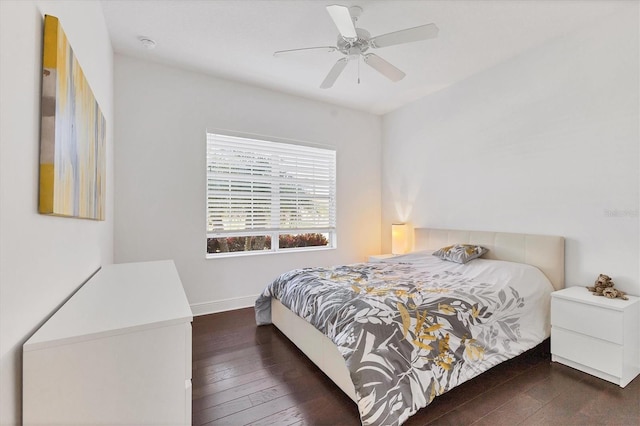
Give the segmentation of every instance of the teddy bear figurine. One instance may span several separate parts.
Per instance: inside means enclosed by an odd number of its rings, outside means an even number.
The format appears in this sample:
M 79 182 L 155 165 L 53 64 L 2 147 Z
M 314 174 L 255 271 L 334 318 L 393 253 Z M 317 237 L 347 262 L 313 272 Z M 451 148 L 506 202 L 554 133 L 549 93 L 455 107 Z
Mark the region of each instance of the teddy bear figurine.
M 629 300 L 625 293 L 621 291 L 614 288 L 614 283 L 610 277 L 604 274 L 599 274 L 599 275 L 594 284 L 594 286 L 586 288 L 596 296 L 603 296 L 609 298 L 619 298 L 625 300 Z
M 600 274 L 592 287 L 587 287 L 588 290 L 598 296 L 602 296 L 603 292 L 605 288 L 609 288 L 614 286 L 614 284 L 610 277 L 604 274 Z
M 623 300 L 628 300 L 628 298 L 625 293 L 612 287 L 608 287 L 603 290 L 602 296 L 604 296 L 608 298 L 619 298 Z

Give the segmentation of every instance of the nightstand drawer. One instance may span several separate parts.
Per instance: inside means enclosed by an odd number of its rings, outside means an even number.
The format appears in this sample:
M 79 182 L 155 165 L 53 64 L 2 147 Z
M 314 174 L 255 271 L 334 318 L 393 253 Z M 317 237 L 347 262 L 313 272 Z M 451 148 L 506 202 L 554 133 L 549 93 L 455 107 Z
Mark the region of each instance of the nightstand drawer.
M 620 377 L 622 373 L 622 354 L 623 348 L 615 344 L 572 332 L 556 327 L 552 327 L 551 336 L 551 350 L 552 354 L 571 360 L 575 362 L 617 377 Z
M 623 316 L 622 312 L 554 297 L 551 303 L 551 320 L 552 326 L 558 326 L 564 329 L 595 337 L 601 339 L 618 344 L 623 344 Z

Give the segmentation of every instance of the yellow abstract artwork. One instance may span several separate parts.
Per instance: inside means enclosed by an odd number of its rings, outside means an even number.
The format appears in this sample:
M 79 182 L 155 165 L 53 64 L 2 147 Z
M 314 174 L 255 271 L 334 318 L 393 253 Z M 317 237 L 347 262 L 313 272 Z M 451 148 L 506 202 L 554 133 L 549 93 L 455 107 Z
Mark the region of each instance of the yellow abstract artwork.
M 104 220 L 105 188 L 105 153 L 106 123 L 99 106 L 59 22 L 58 18 L 45 14 L 44 25 L 41 140 L 40 145 L 39 211 L 43 214 L 100 220 Z

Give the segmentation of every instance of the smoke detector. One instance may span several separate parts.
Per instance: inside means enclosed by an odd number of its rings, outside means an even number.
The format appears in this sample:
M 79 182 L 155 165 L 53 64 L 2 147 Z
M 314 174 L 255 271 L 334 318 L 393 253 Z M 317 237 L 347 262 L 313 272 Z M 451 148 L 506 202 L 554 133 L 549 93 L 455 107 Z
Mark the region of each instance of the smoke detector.
M 148 37 L 139 37 L 139 40 L 143 48 L 150 50 L 155 48 L 156 46 L 156 42 L 152 39 Z

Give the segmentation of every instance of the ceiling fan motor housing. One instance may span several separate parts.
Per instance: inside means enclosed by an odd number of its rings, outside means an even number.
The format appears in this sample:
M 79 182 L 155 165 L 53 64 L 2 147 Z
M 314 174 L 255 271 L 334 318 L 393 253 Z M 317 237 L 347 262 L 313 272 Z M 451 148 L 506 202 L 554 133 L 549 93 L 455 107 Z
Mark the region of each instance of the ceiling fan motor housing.
M 340 52 L 344 54 L 349 56 L 358 55 L 365 52 L 369 49 L 370 43 L 369 45 L 370 33 L 362 28 L 356 28 L 356 32 L 359 37 L 354 41 L 350 41 L 346 40 L 340 35 L 338 36 L 337 43 L 337 47 Z

